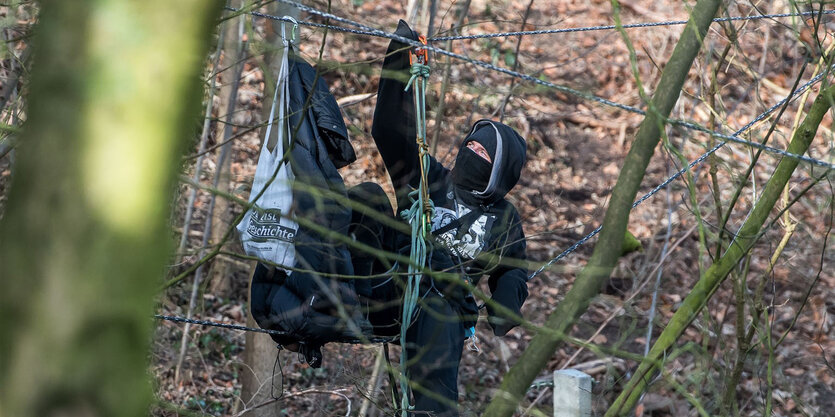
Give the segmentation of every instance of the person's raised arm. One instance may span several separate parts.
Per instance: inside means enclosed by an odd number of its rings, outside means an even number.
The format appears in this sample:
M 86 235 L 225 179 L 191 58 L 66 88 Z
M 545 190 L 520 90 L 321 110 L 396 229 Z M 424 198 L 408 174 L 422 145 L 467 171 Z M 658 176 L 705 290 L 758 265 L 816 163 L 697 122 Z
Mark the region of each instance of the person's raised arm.
M 398 212 L 409 206 L 408 193 L 419 186 L 420 170 L 416 140 L 416 122 L 413 92 L 413 87 L 406 91 L 406 84 L 410 76 L 409 50 L 413 47 L 392 39 L 387 50 L 378 89 L 377 100 L 372 127 L 372 136 L 388 171 L 397 196 Z M 395 33 L 406 38 L 418 40 L 418 36 L 405 22 L 401 20 Z M 433 157 L 430 164 L 429 183 L 439 174 L 435 172 L 444 169 Z

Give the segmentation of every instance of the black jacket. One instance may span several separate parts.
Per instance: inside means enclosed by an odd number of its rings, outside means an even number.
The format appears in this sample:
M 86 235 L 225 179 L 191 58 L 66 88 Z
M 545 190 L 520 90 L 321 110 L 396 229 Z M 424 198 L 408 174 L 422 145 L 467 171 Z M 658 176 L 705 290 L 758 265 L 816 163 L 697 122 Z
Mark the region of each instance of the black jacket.
M 479 193 L 455 189 L 450 171 L 432 156 L 427 174 L 431 199 L 435 206 L 432 230 L 455 264 L 461 265 L 461 271 L 475 284 L 484 275 L 488 275 L 493 300 L 518 314 L 527 296 L 527 271 L 520 266 L 525 259 L 526 244 L 517 209 L 503 197 L 517 184 L 526 159 L 526 144 L 523 138 L 510 127 L 498 122 L 479 120 L 473 127 L 470 134 L 480 127 L 488 127 L 495 135 L 497 146 L 490 181 L 485 192 Z M 396 191 L 397 212 L 408 209 L 411 203 L 407 194 L 418 186 L 420 178 L 412 88 L 406 92 L 404 80 L 409 78 L 409 46 L 393 40 L 388 47 L 381 77 L 373 123 L 372 134 Z M 488 307 L 490 322 L 497 334 L 502 335 L 512 328 L 512 323 L 499 319 L 493 308 Z M 396 34 L 416 40 L 416 34 L 401 19 Z M 468 141 L 470 135 L 461 142 L 461 150 Z
M 332 274 L 354 275 L 351 259 L 346 245 L 334 237 L 333 232 L 346 235 L 351 218 L 351 208 L 344 204 L 347 199 L 345 187 L 337 169 L 356 160 L 340 110 L 323 79 L 317 78 L 315 69 L 291 52 L 289 74 L 289 127 L 292 144 L 286 144 L 285 149 L 290 149 L 290 165 L 294 176 L 292 216 L 298 220 L 299 228 L 294 242 L 296 253 L 296 270 L 288 275 L 279 270 L 273 274 L 261 265 L 254 275 L 251 291 L 252 315 L 262 328 L 292 332 L 293 338 L 274 338 L 283 345 L 300 339 L 313 345 L 359 336 L 351 331 L 338 312 L 337 304 L 341 303 L 360 329 L 366 332 L 371 327 L 361 316 L 353 280 L 339 280 L 328 276 Z M 318 231 L 307 224 L 318 225 L 323 232 Z

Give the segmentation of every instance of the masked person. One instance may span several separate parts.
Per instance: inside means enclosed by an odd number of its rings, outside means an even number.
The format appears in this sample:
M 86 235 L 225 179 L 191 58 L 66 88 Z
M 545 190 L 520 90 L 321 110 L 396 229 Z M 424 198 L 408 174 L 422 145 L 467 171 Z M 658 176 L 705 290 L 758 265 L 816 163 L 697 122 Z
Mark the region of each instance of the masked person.
M 432 157 L 427 175 L 430 197 L 434 204 L 431 239 L 427 265 L 430 270 L 455 273 L 459 280 L 468 280 L 474 286 L 482 276 L 487 275 L 492 301 L 487 303 L 488 320 L 496 336 L 503 336 L 518 323 L 491 306 L 497 304 L 519 316 L 521 307 L 528 294 L 526 270 L 522 267 L 526 244 L 517 209 L 503 197 L 517 184 L 526 158 L 526 144 L 523 138 L 510 127 L 494 121 L 479 120 L 461 143 L 452 171 Z M 409 360 L 408 370 L 416 415 L 457 416 L 458 391 L 457 386 L 458 368 L 468 329 L 475 324 L 478 314 L 475 298 L 453 280 L 427 274 L 422 277 L 421 299 L 411 325 L 401 339 Z M 388 47 L 378 91 L 372 134 L 396 191 L 397 213 L 408 210 L 412 203 L 408 194 L 419 186 L 421 172 L 416 141 L 415 108 L 411 89 L 406 91 L 404 82 L 409 76 L 409 46 L 393 40 Z M 364 291 L 377 306 L 370 307 L 370 320 L 377 334 L 398 334 L 400 316 L 398 302 L 402 293 L 404 273 L 392 277 L 363 280 L 368 287 Z M 410 235 L 391 229 L 355 208 L 351 233 L 357 240 L 372 246 L 408 256 L 411 242 Z M 347 191 L 350 199 L 367 205 L 370 209 L 393 216 L 389 200 L 380 185 L 364 183 Z M 389 266 L 360 251 L 351 250 L 356 274 L 383 275 Z M 396 34 L 413 39 L 418 36 L 401 20 Z

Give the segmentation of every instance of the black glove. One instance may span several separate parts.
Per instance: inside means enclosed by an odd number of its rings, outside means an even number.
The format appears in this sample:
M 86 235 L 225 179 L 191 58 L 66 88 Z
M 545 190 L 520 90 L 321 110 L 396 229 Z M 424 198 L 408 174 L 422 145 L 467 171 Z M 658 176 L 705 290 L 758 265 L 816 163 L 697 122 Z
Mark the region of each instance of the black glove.
M 413 30 L 409 27 L 408 23 L 401 19 L 398 23 L 398 26 L 395 32 L 395 34 L 405 38 L 411 39 L 417 41 L 419 40 L 419 34 Z M 396 40 L 391 40 L 389 48 L 389 52 L 404 48 L 408 48 L 411 46 Z M 406 57 L 408 64 L 408 53 Z
M 527 283 L 523 276 L 517 276 L 514 274 L 505 274 L 498 281 L 495 287 L 492 291 L 491 303 L 487 303 L 488 318 L 488 322 L 493 329 L 496 336 L 504 336 L 514 327 L 521 323 L 516 317 L 521 317 L 521 307 L 528 295 Z M 497 304 L 514 313 L 512 316 L 496 310 L 491 304 Z

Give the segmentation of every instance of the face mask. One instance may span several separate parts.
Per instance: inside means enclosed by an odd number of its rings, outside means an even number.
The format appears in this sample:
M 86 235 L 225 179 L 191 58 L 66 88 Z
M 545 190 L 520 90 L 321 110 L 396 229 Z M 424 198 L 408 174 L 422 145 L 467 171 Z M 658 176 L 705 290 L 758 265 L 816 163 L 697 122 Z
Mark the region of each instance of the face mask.
M 484 191 L 488 185 L 492 170 L 492 164 L 487 161 L 468 148 L 464 147 L 459 151 L 452 174 L 453 183 L 458 187 L 466 191 Z

